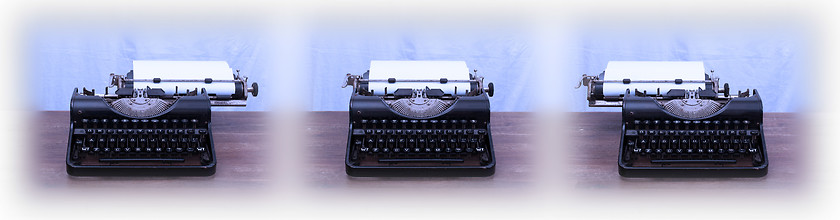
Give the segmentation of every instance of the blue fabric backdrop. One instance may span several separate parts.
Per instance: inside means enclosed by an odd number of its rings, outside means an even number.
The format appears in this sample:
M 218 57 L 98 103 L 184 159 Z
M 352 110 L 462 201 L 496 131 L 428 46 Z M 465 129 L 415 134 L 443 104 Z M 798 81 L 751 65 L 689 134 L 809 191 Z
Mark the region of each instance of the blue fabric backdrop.
M 806 34 L 792 28 L 717 31 L 679 30 L 658 31 L 583 28 L 571 32 L 572 49 L 559 49 L 555 52 L 574 61 L 568 66 L 557 67 L 561 72 L 536 71 L 538 54 L 534 52 L 533 32 L 505 29 L 473 31 L 430 30 L 420 31 L 390 30 L 336 30 L 325 28 L 309 30 L 301 42 L 283 42 L 287 44 L 302 44 L 301 51 L 284 51 L 304 58 L 302 68 L 279 76 L 273 66 L 280 58 L 272 58 L 279 48 L 271 44 L 279 39 L 265 37 L 258 31 L 222 29 L 145 29 L 137 31 L 117 31 L 106 28 L 80 28 L 47 27 L 32 29 L 26 34 L 29 72 L 25 78 L 38 95 L 30 103 L 38 110 L 68 110 L 72 88 L 83 87 L 102 89 L 109 83 L 108 73 L 124 74 L 130 70 L 132 60 L 140 59 L 163 60 L 223 60 L 261 84 L 261 97 L 250 99 L 247 108 L 219 108 L 215 110 L 267 110 L 280 77 L 303 84 L 301 95 L 309 98 L 308 109 L 318 111 L 347 111 L 351 89 L 341 87 L 345 73 L 360 74 L 367 70 L 371 60 L 464 60 L 470 69 L 477 69 L 487 82 L 495 82 L 496 96 L 490 99 L 492 111 L 532 111 L 540 99 L 547 99 L 558 95 L 565 96 L 565 109 L 572 111 L 619 111 L 619 108 L 588 108 L 584 96 L 584 89 L 573 89 L 582 73 L 597 74 L 604 70 L 609 60 L 690 60 L 705 61 L 707 68 L 714 69 L 723 82 L 728 82 L 734 90 L 757 89 L 764 100 L 764 110 L 768 112 L 798 111 L 807 100 L 803 100 L 804 79 L 812 75 L 807 68 Z M 536 90 L 532 87 L 544 74 L 561 74 L 565 82 L 549 90 Z
M 31 88 L 36 88 L 37 98 L 31 99 L 35 108 L 41 110 L 69 110 L 70 98 L 74 88 L 88 87 L 101 91 L 110 83 L 109 73 L 124 74 L 131 70 L 133 60 L 190 60 L 227 61 L 231 68 L 241 70 L 241 74 L 250 77 L 249 81 L 261 83 L 267 82 L 264 77 L 270 63 L 269 54 L 264 52 L 265 45 L 257 32 L 238 29 L 206 29 L 192 30 L 168 28 L 164 29 L 156 29 L 128 30 L 116 28 L 44 27 L 34 26 L 27 34 L 28 69 L 27 80 Z M 266 110 L 266 98 L 250 98 L 247 107 L 220 107 L 213 110 Z M 261 95 L 271 93 L 271 86 L 261 86 Z
M 603 72 L 609 61 L 704 61 L 707 70 L 714 70 L 721 83 L 729 83 L 733 94 L 739 90 L 757 89 L 762 99 L 765 112 L 793 112 L 802 110 L 808 99 L 806 79 L 816 76 L 808 67 L 810 54 L 807 43 L 807 31 L 803 28 L 796 28 L 784 25 L 760 28 L 756 27 L 705 29 L 662 29 L 622 28 L 611 29 L 583 28 L 578 31 L 577 42 L 573 43 L 577 61 L 572 69 L 577 70 L 577 74 L 570 74 L 568 88 L 575 87 L 582 73 L 597 74 Z M 620 111 L 620 108 L 589 108 L 585 99 L 585 88 L 576 90 L 568 89 L 570 96 L 567 100 L 573 100 L 569 107 L 570 111 Z
M 443 31 L 437 30 L 415 31 L 358 31 L 348 32 L 329 30 L 314 31 L 310 38 L 311 52 L 311 91 L 313 95 L 311 110 L 346 111 L 352 90 L 348 88 L 341 88 L 346 73 L 361 74 L 370 68 L 370 60 L 449 60 L 466 61 L 468 68 L 478 70 L 478 76 L 485 76 L 485 83 L 494 82 L 495 88 L 495 96 L 491 98 L 491 111 L 531 111 L 532 96 L 528 95 L 528 84 L 537 77 L 536 72 L 532 71 L 533 63 L 531 45 L 527 35 L 522 35 L 522 31 Z

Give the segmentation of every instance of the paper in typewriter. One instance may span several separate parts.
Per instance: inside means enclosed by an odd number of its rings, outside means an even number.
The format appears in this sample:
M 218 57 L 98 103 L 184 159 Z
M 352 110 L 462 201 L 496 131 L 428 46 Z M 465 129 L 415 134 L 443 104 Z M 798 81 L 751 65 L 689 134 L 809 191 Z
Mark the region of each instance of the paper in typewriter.
M 231 95 L 235 93 L 235 84 L 232 82 L 222 82 L 204 83 L 203 80 L 209 78 L 216 80 L 234 80 L 233 71 L 225 61 L 146 61 L 138 60 L 133 62 L 133 79 L 150 79 L 159 78 L 165 80 L 182 80 L 186 79 L 193 80 L 200 80 L 203 82 L 162 82 L 158 83 L 150 82 L 134 82 L 134 88 L 158 88 L 163 89 L 165 93 L 170 95 L 174 94 L 177 86 L 178 93 L 184 93 L 187 89 L 192 90 L 204 88 L 208 94 L 225 95 Z
M 624 94 L 628 88 L 631 92 L 631 94 L 637 90 L 641 92 L 646 92 L 647 95 L 655 95 L 658 89 L 663 95 L 672 89 L 697 90 L 699 88 L 705 88 L 705 83 L 687 83 L 677 84 L 673 82 L 669 83 L 636 83 L 632 81 L 641 80 L 667 80 L 672 81 L 676 79 L 689 80 L 705 80 L 705 69 L 702 61 L 675 62 L 663 61 L 612 61 L 608 63 L 604 76 L 604 80 L 617 80 L 630 79 L 632 83 L 626 84 L 619 82 L 605 82 L 603 88 L 603 94 L 606 96 L 618 96 Z
M 419 80 L 433 80 L 437 81 L 444 77 L 450 80 L 469 80 L 469 69 L 464 61 L 371 61 L 368 78 L 374 80 L 386 80 L 390 78 L 394 78 L 398 80 L 404 79 Z M 456 83 L 450 82 L 443 84 L 439 82 L 399 82 L 395 83 L 381 82 L 370 82 L 368 86 L 374 95 L 385 95 L 386 88 L 389 94 L 398 89 L 406 88 L 411 89 L 424 89 L 427 87 L 431 89 L 441 89 L 447 94 L 464 95 L 470 90 L 470 83 L 466 82 L 462 83 Z

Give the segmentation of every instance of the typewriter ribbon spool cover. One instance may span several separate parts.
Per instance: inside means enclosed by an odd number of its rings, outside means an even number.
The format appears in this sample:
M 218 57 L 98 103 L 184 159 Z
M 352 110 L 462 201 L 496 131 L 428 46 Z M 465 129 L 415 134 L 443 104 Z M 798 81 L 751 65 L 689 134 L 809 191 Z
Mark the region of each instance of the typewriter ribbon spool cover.
M 73 94 L 70 108 L 71 120 L 67 159 L 67 173 L 71 175 L 88 176 L 203 176 L 214 175 L 216 166 L 216 158 L 211 125 L 211 106 L 245 106 L 249 92 L 253 97 L 258 94 L 257 83 L 247 86 L 247 78 L 236 73 L 223 61 L 134 61 L 134 69 L 123 75 L 111 74 L 111 85 L 103 90 L 76 89 Z
M 484 86 L 482 77 L 478 77 L 476 72 L 471 73 L 464 61 L 371 61 L 370 70 L 360 75 L 348 74 L 345 85 L 354 87 L 350 102 L 350 127 L 346 160 L 346 174 L 353 176 L 489 176 L 495 172 L 495 164 L 490 127 L 489 97 L 493 94 L 493 83 Z
M 622 135 L 620 139 L 619 174 L 630 177 L 758 177 L 766 175 L 768 166 L 766 147 L 763 132 L 763 107 L 757 90 L 731 92 L 728 84 L 720 85 L 718 77 L 706 73 L 702 62 L 611 61 L 601 75 L 583 75 L 579 86 L 587 86 L 587 99 L 591 107 L 622 107 Z

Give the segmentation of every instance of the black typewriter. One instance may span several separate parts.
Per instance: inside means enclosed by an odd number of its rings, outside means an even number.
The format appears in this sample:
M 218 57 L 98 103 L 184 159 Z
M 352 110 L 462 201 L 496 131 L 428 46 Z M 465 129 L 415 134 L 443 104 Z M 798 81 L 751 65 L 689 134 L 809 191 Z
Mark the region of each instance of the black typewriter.
M 490 126 L 490 109 L 488 97 L 493 95 L 493 83 L 483 88 L 483 78 L 470 74 L 464 62 L 448 61 L 373 61 L 369 71 L 360 76 L 348 74 L 345 86 L 352 86 L 355 90 L 351 97 L 349 111 L 350 116 L 348 144 L 346 155 L 346 173 L 352 176 L 489 176 L 495 173 L 495 161 Z M 457 79 L 440 77 L 440 71 L 466 74 Z M 431 66 L 430 72 L 422 73 Z
M 135 61 L 135 68 L 124 76 L 111 74 L 113 91 L 106 88 L 103 94 L 83 88 L 81 92 L 77 89 L 73 92 L 70 109 L 71 120 L 66 161 L 68 174 L 76 176 L 129 176 L 133 175 L 152 176 L 207 176 L 215 174 L 216 158 L 211 126 L 211 106 L 244 106 L 248 91 L 255 97 L 259 91 L 256 83 L 246 88 L 247 78 L 242 78 L 223 68 L 230 76 L 211 78 L 196 78 L 199 74 L 188 74 L 197 76 L 190 79 L 180 75 L 175 78 L 135 78 L 138 66 L 144 67 L 151 66 L 177 69 L 210 64 L 227 66 L 226 62 L 198 61 Z M 232 93 L 225 94 L 226 89 L 209 87 L 213 83 L 230 85 Z M 197 87 L 180 90 L 177 85 Z M 176 85 L 172 91 L 166 91 L 171 85 Z M 203 87 L 212 88 L 213 94 Z M 166 71 L 152 71 L 160 74 Z M 140 88 L 141 82 L 146 84 Z M 155 83 L 161 87 L 154 87 Z
M 768 163 L 762 127 L 763 115 L 762 102 L 756 90 L 740 92 L 731 95 L 728 83 L 719 88 L 719 79 L 705 74 L 702 62 L 610 62 L 606 71 L 598 76 L 583 76 L 581 84 L 587 86 L 589 105 L 595 107 L 622 107 L 622 132 L 618 162 L 620 175 L 631 177 L 761 177 L 767 174 Z M 674 68 L 682 70 L 682 74 L 668 78 L 668 74 L 656 73 Z M 623 89 L 624 93 L 615 93 Z

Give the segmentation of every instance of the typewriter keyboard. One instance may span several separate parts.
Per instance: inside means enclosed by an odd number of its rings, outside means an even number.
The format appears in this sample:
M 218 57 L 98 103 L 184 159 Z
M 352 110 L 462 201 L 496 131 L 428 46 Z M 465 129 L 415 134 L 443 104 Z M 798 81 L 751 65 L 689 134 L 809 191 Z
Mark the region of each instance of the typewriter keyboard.
M 485 123 L 474 120 L 378 120 L 370 119 L 354 123 L 350 140 L 351 145 L 350 160 L 361 166 L 480 166 L 489 164 L 491 160 L 489 142 Z
M 83 119 L 75 123 L 71 139 L 72 143 L 71 159 L 81 165 L 207 165 L 212 162 L 212 151 L 206 122 L 201 122 L 196 119 L 93 119 Z
M 762 163 L 764 153 L 760 127 L 760 123 L 751 122 L 747 120 L 714 120 L 710 121 L 664 120 L 636 120 L 625 123 L 625 131 L 622 160 L 633 166 L 737 166 L 750 167 Z

